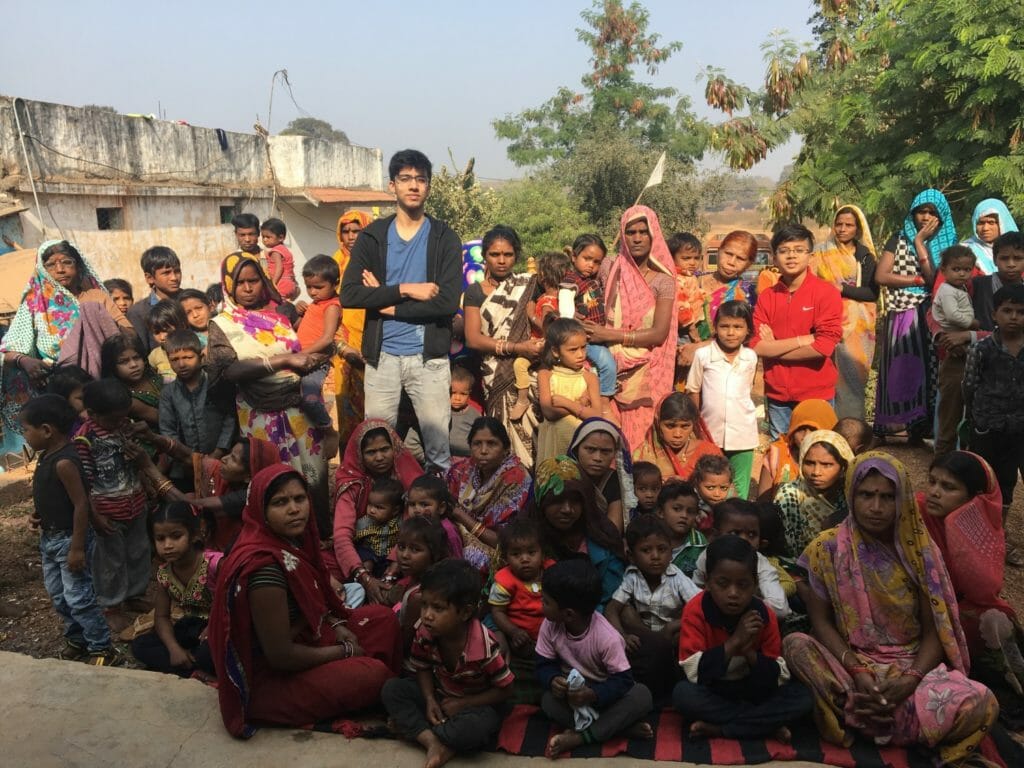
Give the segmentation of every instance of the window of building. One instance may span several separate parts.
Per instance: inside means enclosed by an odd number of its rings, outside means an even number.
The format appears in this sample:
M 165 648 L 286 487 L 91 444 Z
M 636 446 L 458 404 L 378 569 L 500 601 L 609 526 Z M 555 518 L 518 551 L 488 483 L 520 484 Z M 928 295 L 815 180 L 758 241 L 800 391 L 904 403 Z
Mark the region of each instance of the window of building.
M 230 224 L 233 218 L 236 214 L 238 212 L 236 206 L 225 206 L 221 205 L 219 209 L 220 213 L 220 224 Z
M 99 230 L 124 230 L 123 213 L 123 208 L 96 208 L 97 220 L 97 225 Z

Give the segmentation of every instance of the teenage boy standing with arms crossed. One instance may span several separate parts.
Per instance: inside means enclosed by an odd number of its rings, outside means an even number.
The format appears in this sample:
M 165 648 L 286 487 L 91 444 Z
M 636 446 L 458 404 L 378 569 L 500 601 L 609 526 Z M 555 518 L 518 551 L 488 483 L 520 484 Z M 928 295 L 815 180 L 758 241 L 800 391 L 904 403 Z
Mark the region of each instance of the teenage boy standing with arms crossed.
M 770 435 L 774 439 L 788 430 L 792 409 L 801 401 L 815 397 L 833 402 L 838 374 L 831 355 L 842 334 L 842 297 L 836 288 L 808 272 L 809 257 L 813 248 L 813 234 L 804 226 L 795 224 L 783 227 L 772 238 L 771 245 L 775 261 L 781 273 L 779 282 L 759 296 L 754 312 L 754 335 L 749 344 L 764 362 L 764 379 Z
M 428 469 L 445 471 L 450 465 L 449 428 L 450 410 L 443 406 L 449 402 L 450 374 L 448 356 L 451 340 L 452 319 L 458 309 L 462 283 L 461 239 L 444 223 L 425 214 L 424 206 L 430 190 L 432 166 L 425 154 L 412 149 L 397 152 L 389 162 L 389 190 L 397 196 L 397 214 L 373 222 L 361 232 L 352 249 L 351 258 L 342 279 L 341 302 L 343 307 L 368 309 L 361 353 L 366 360 L 365 385 L 365 418 L 381 418 L 396 426 L 402 388 L 408 393 L 419 422 Z

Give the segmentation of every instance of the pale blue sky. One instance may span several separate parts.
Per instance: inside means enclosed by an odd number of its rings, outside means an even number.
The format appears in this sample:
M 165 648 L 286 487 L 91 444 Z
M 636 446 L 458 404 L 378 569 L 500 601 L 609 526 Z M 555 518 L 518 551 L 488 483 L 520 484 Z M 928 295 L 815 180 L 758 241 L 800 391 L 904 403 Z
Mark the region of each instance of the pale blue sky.
M 575 38 L 587 0 L 523 0 L 500 3 L 463 0 L 375 3 L 252 0 L 246 3 L 187 0 L 163 4 L 118 0 L 87 4 L 69 0 L 35 0 L 5 7 L 4 66 L 0 76 L 0 93 L 74 105 L 105 104 L 124 112 L 156 113 L 159 101 L 168 119 L 181 119 L 195 125 L 250 132 L 257 116 L 266 125 L 271 73 L 286 67 L 298 106 L 346 131 L 353 142 L 382 148 L 386 156 L 409 145 L 424 150 L 437 165 L 448 164 L 449 147 L 460 165 L 474 155 L 482 177 L 505 178 L 523 173 L 509 162 L 489 123 L 494 117 L 543 103 L 563 84 L 575 89 L 588 66 L 588 49 Z M 755 86 L 764 76 L 760 44 L 774 27 L 788 29 L 797 39 L 810 39 L 811 0 L 647 0 L 652 30 L 684 47 L 663 66 L 654 81 L 690 95 L 699 114 L 710 115 L 695 77 L 708 64 L 724 67 L 735 79 Z M 299 113 L 282 87 L 275 88 L 271 129 L 275 133 Z M 754 171 L 775 177 L 796 150 L 793 144 L 774 154 Z

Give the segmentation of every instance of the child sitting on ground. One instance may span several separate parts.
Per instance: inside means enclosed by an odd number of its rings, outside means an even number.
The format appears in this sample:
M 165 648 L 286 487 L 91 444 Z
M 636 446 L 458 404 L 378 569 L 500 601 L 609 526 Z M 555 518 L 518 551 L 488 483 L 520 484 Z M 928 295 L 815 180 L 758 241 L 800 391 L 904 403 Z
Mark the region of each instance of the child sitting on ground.
M 196 289 L 184 289 L 179 293 L 178 300 L 187 319 L 188 328 L 195 332 L 202 344 L 204 351 L 207 346 L 209 323 L 213 315 L 213 307 L 206 294 Z
M 426 516 L 438 523 L 445 532 L 448 545 L 448 556 L 458 559 L 462 557 L 463 547 L 462 537 L 458 527 L 450 518 L 454 503 L 446 483 L 437 475 L 424 474 L 413 480 L 405 496 L 406 506 L 406 519 L 417 516 Z
M 564 252 L 545 252 L 537 260 L 537 281 L 542 291 L 529 305 L 531 339 L 544 339 L 547 326 L 550 321 L 559 317 L 558 292 L 567 270 L 571 269 L 571 261 Z M 518 421 L 525 415 L 531 404 L 530 395 L 530 378 L 529 371 L 532 364 L 530 359 L 518 356 L 513 363 L 517 393 L 517 399 L 509 411 L 510 421 Z
M 662 488 L 657 500 L 657 514 L 664 522 L 670 535 L 672 563 L 688 577 L 693 578 L 697 560 L 707 545 L 707 538 L 696 528 L 699 515 L 699 495 L 690 483 L 672 482 Z
M 62 622 L 65 645 L 58 657 L 65 660 L 88 659 L 88 664 L 109 665 L 119 662 L 119 655 L 112 644 L 110 630 L 95 596 L 90 565 L 94 539 L 89 524 L 89 499 L 83 466 L 74 446 L 69 441 L 69 431 L 77 415 L 66 400 L 55 394 L 44 394 L 29 400 L 21 410 L 20 418 L 26 443 L 39 454 L 32 482 L 34 511 L 30 524 L 40 532 L 39 544 L 43 582 L 55 610 Z
M 85 479 L 90 490 L 90 520 L 97 533 L 92 559 L 92 574 L 97 603 L 117 622 L 123 621 L 117 608 L 128 601 L 128 608 L 142 607 L 149 582 L 151 562 L 146 510 L 147 498 L 133 457 L 140 449 L 126 437 L 133 397 L 124 384 L 114 379 L 100 379 L 84 386 L 83 399 L 88 418 L 74 438 L 74 443 L 83 467 Z
M 738 536 L 722 536 L 708 545 L 707 558 L 710 578 L 707 589 L 689 602 L 683 610 L 678 659 L 684 675 L 673 691 L 673 706 L 690 722 L 689 735 L 696 737 L 722 737 L 738 739 L 757 739 L 771 736 L 785 743 L 792 739 L 788 724 L 811 712 L 813 701 L 810 692 L 798 682 L 792 680 L 781 651 L 781 637 L 776 616 L 756 595 L 759 568 L 757 554 L 751 545 Z
M 536 438 L 536 462 L 567 453 L 575 431 L 583 419 L 600 416 L 602 412 L 600 401 L 598 379 L 591 371 L 584 369 L 587 357 L 587 336 L 584 326 L 575 319 L 558 318 L 549 324 L 545 336 L 545 343 L 537 377 L 539 402 L 543 420 L 539 426 Z
M 845 439 L 854 455 L 858 455 L 871 449 L 874 442 L 874 433 L 872 427 L 865 420 L 854 417 L 844 417 L 836 422 L 834 431 Z
M 132 641 L 132 653 L 135 659 L 151 670 L 188 677 L 195 671 L 210 678 L 215 676 L 212 658 L 205 636 L 212 604 L 217 565 L 223 556 L 220 552 L 204 551 L 200 533 L 200 518 L 188 502 L 171 502 L 161 506 L 152 517 L 152 534 L 155 551 L 161 562 L 157 569 L 153 632 L 139 635 Z M 185 614 L 175 622 L 171 615 L 173 606 L 180 608 Z
M 126 280 L 118 278 L 111 278 L 103 282 L 104 287 L 109 293 L 114 304 L 123 314 L 127 315 L 128 309 L 134 304 L 133 291 L 131 284 Z
M 464 560 L 445 560 L 432 567 L 423 577 L 420 590 L 421 619 L 405 666 L 416 678 L 394 678 L 385 683 L 380 697 L 395 728 L 402 737 L 417 742 L 427 750 L 425 768 L 438 768 L 458 754 L 478 751 L 486 746 L 499 729 L 503 718 L 503 705 L 512 693 L 513 676 L 494 636 L 476 617 L 481 588 L 480 573 Z
M 175 375 L 170 365 L 166 350 L 162 346 L 171 332 L 182 330 L 187 330 L 189 326 L 185 313 L 181 305 L 177 300 L 166 299 L 158 302 L 153 306 L 147 319 L 150 335 L 156 345 L 150 352 L 147 358 L 149 366 L 159 374 L 163 383 L 168 383 L 175 380 Z
M 302 275 L 312 303 L 306 306 L 296 334 L 303 354 L 320 354 L 326 356 L 321 365 L 301 377 L 302 410 L 313 426 L 323 431 L 322 450 L 324 458 L 331 459 L 337 454 L 339 446 L 339 435 L 325 406 L 322 391 L 326 375 L 330 367 L 330 358 L 337 352 L 336 339 L 341 320 L 341 309 L 337 291 L 340 278 L 339 267 L 333 258 L 322 254 L 313 257 L 303 266 Z
M 539 530 L 532 520 L 518 519 L 499 530 L 499 541 L 506 565 L 495 573 L 488 600 L 494 624 L 505 639 L 512 653 L 533 659 L 535 645 L 543 618 L 541 578 L 544 570 L 555 562 L 551 559 L 545 560 L 542 549 Z
M 790 557 L 785 534 L 785 530 L 781 509 L 777 504 L 768 502 L 756 502 L 760 529 L 760 540 L 757 546 L 758 552 L 768 560 L 776 570 L 779 577 L 780 584 L 793 611 L 802 614 L 805 610 L 797 595 L 797 583 L 793 575 L 799 571 L 794 560 Z
M 389 556 L 397 541 L 404 491 L 401 482 L 394 478 L 386 477 L 374 480 L 368 495 L 366 514 L 358 520 L 354 537 L 357 552 L 364 568 L 375 577 L 381 578 L 388 566 Z
M 712 510 L 716 505 L 734 494 L 732 467 L 728 459 L 724 455 L 708 454 L 698 460 L 690 480 L 698 495 L 700 516 L 698 526 L 703 532 L 713 528 Z
M 298 297 L 299 291 L 294 272 L 294 258 L 291 252 L 284 244 L 287 233 L 286 224 L 279 218 L 269 218 L 261 224 L 260 230 L 269 276 L 284 301 L 293 301 Z
M 586 325 L 604 326 L 606 321 L 604 298 L 605 294 L 603 280 L 600 276 L 601 265 L 607 254 L 607 249 L 601 237 L 595 234 L 584 234 L 577 237 L 568 253 L 573 264 L 564 276 L 564 281 L 576 288 L 575 309 L 577 317 Z M 608 413 L 610 401 L 617 389 L 617 364 L 610 350 L 605 346 L 598 344 L 587 344 L 586 355 L 593 365 L 599 381 L 600 405 L 603 415 Z
M 653 707 L 651 691 L 633 678 L 622 637 L 601 613 L 596 612 L 602 593 L 600 576 L 588 559 L 572 559 L 558 562 L 546 570 L 542 579 L 544 615 L 537 644 L 536 673 L 544 691 L 541 706 L 545 714 L 564 730 L 549 739 L 547 753 L 552 758 L 586 743 L 600 743 L 620 734 L 635 738 L 652 738 L 653 731 L 645 719 Z
M 716 505 L 713 511 L 714 526 L 711 532 L 711 540 L 724 536 L 737 536 L 745 540 L 756 550 L 760 543 L 760 518 L 756 504 L 746 500 L 730 499 Z M 786 618 L 791 612 L 787 598 L 780 582 L 778 571 L 764 555 L 757 553 L 757 587 L 759 595 L 772 609 L 780 619 Z M 693 578 L 696 585 L 703 588 L 708 583 L 706 567 L 707 548 L 698 558 Z
M 663 482 L 661 471 L 656 464 L 645 461 L 640 461 L 633 464 L 634 491 L 637 499 L 637 508 L 630 514 L 630 519 L 634 519 L 642 514 L 655 512 L 657 508 L 657 501 Z
M 388 594 L 388 602 L 396 605 L 400 625 L 402 630 L 403 648 L 408 652 L 420 618 L 421 601 L 420 596 L 422 578 L 429 569 L 449 556 L 445 534 L 437 522 L 427 515 L 406 518 L 400 525 L 395 552 L 399 578 Z
M 644 515 L 631 522 L 626 531 L 626 542 L 630 564 L 627 568 L 622 582 L 606 606 L 605 617 L 623 636 L 635 679 L 648 687 L 656 701 L 670 692 L 675 681 L 677 668 L 673 660 L 672 650 L 678 645 L 679 619 L 684 604 L 700 591 L 688 576 L 671 562 L 671 535 L 664 521 L 653 515 Z
M 237 431 L 237 412 L 233 399 L 213 389 L 208 376 L 202 365 L 202 345 L 196 333 L 190 330 L 176 330 L 162 343 L 176 378 L 161 390 L 159 404 L 159 432 L 189 447 L 192 451 L 219 460 L 233 448 Z M 169 477 L 174 480 L 181 490 L 188 492 L 194 489 L 192 465 L 176 461 L 171 467 Z

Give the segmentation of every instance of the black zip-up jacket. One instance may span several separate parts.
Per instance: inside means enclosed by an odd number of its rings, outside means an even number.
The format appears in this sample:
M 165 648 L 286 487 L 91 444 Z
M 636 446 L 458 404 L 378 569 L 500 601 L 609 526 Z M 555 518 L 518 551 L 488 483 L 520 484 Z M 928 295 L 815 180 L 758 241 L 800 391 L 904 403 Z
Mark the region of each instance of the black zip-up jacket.
M 449 355 L 453 318 L 459 307 L 462 284 L 462 249 L 460 237 L 443 222 L 428 216 L 430 230 L 427 248 L 426 281 L 437 283 L 439 294 L 429 301 L 418 301 L 402 298 L 399 285 L 386 285 L 388 229 L 396 217 L 393 215 L 373 222 L 360 233 L 352 249 L 350 260 L 343 275 L 340 296 L 341 305 L 346 308 L 363 308 L 367 310 L 362 347 L 362 353 L 368 364 L 377 367 L 383 340 L 383 319 L 378 310 L 390 306 L 395 306 L 395 320 L 424 326 L 423 360 L 428 360 Z M 382 287 L 370 288 L 363 286 L 362 273 L 368 269 L 375 277 Z

